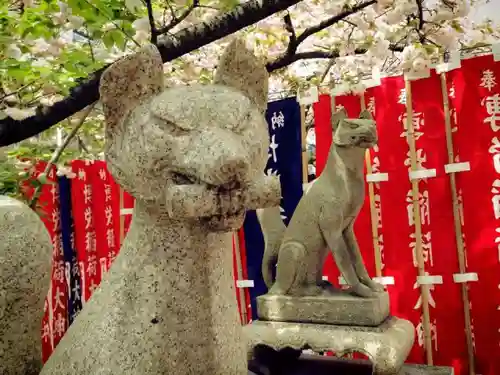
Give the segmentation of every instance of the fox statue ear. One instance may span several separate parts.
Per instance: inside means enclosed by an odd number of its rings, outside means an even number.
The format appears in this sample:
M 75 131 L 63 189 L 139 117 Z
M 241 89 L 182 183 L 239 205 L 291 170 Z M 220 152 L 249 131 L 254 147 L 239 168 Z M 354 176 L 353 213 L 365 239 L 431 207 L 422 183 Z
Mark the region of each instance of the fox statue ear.
M 372 120 L 373 120 L 373 118 L 369 110 L 364 110 L 360 112 L 359 119 Z
M 153 45 L 148 45 L 140 50 L 136 53 L 123 58 L 114 63 L 103 72 L 100 81 L 99 91 L 106 121 L 106 138 L 112 137 L 132 109 L 145 99 L 153 96 L 164 90 L 163 77 L 163 63 L 158 49 Z
M 239 38 L 233 40 L 226 48 L 219 62 L 213 83 L 228 86 L 234 88 L 243 93 L 258 107 L 261 112 L 265 112 L 267 107 L 269 75 L 263 61 L 255 56 L 246 46 L 244 40 Z
M 333 113 L 332 114 L 331 118 L 332 128 L 334 130 L 337 128 L 339 123 L 346 118 L 347 118 L 347 113 L 344 107 L 341 107 L 339 110 Z

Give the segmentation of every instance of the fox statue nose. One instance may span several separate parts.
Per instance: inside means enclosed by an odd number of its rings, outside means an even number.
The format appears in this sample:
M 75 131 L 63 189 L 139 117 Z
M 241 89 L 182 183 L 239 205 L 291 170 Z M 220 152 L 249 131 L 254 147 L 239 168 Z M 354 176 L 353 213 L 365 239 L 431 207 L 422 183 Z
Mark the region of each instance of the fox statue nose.
M 219 171 L 218 175 L 221 183 L 225 184 L 238 183 L 246 181 L 249 169 L 249 164 L 248 159 L 244 155 L 228 153 L 227 152 L 222 154 L 219 158 L 217 165 L 219 166 Z
M 232 176 L 236 177 L 235 180 L 239 180 L 243 178 L 248 167 L 248 163 L 241 157 L 234 157 L 232 158 L 226 158 L 221 161 L 222 166 L 221 167 L 221 172 L 226 176 Z

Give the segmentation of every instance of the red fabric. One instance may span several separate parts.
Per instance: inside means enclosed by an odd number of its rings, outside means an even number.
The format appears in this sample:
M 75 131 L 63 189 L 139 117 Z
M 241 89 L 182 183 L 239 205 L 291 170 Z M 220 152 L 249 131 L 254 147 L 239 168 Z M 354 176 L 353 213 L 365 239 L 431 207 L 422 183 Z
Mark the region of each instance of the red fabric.
M 373 89 L 375 105 L 375 118 L 378 126 L 380 171 L 389 174 L 389 180 L 380 183 L 380 200 L 383 208 L 381 214 L 383 226 L 382 230 L 384 246 L 384 276 L 394 277 L 395 285 L 388 285 L 391 303 L 391 313 L 399 317 L 410 320 L 416 327 L 419 322 L 420 316 L 419 308 L 414 308 L 419 302 L 420 293 L 415 284 L 417 273 L 413 263 L 413 257 L 410 242 L 416 242 L 409 237 L 414 233 L 414 225 L 409 226 L 412 218 L 411 198 L 408 204 L 408 194 L 411 190 L 411 186 L 408 176 L 408 166 L 404 164 L 409 150 L 405 135 L 402 121 L 406 112 L 406 107 L 401 95 L 404 88 L 404 80 L 400 77 L 384 78 L 381 85 Z M 410 354 L 408 361 L 422 363 L 423 352 L 417 341 Z
M 500 64 L 494 62 L 491 55 L 462 61 L 462 68 L 448 73 L 452 102 L 452 109 L 456 112 L 457 128 L 454 137 L 459 160 L 470 162 L 471 172 L 457 173 L 457 183 L 463 199 L 464 229 L 467 250 L 468 272 L 478 272 L 478 282 L 469 283 L 471 316 L 474 328 L 476 367 L 476 373 L 484 375 L 496 375 L 500 373 L 500 325 L 498 321 L 500 294 L 499 250 L 500 238 L 500 214 L 496 205 L 500 182 L 500 170 L 497 156 L 500 152 L 498 145 L 500 125 L 498 99 L 500 92 L 499 82 L 500 76 Z M 495 158 L 498 162 L 495 169 Z
M 323 170 L 326 163 L 327 158 L 332 139 L 331 109 L 330 95 L 321 95 L 318 102 L 313 104 L 315 129 L 316 149 L 316 176 L 319 176 Z
M 448 163 L 445 129 L 442 91 L 440 77 L 433 73 L 430 78 L 412 82 L 412 91 L 414 111 L 414 123 L 422 122 L 420 129 L 421 134 L 417 141 L 417 154 L 423 158 L 422 167 L 437 170 L 437 177 L 420 181 L 419 186 L 423 199 L 428 206 L 429 214 L 423 222 L 422 230 L 423 252 L 427 254 L 425 268 L 429 274 L 442 276 L 444 281 L 443 285 L 436 285 L 431 292 L 430 306 L 431 314 L 431 329 L 433 341 L 432 348 L 435 365 L 454 365 L 455 374 L 467 375 L 468 364 L 466 342 L 464 332 L 465 324 L 460 284 L 453 283 L 453 274 L 459 272 L 456 242 L 454 230 L 452 200 L 449 177 L 445 172 L 443 166 Z M 418 335 L 417 340 L 422 340 L 422 330 L 417 330 Z
M 372 251 L 367 251 L 363 253 L 365 264 L 371 276 L 376 276 L 376 267 L 375 263 L 376 259 L 375 250 L 373 243 L 373 235 L 371 231 L 371 217 L 369 200 L 368 185 L 366 188 L 366 201 L 361 213 L 369 217 L 369 220 L 362 221 L 362 216 L 358 218 L 356 224 L 358 227 L 356 233 L 360 242 L 367 241 L 363 238 L 370 238 L 370 243 L 364 247 L 367 249 L 372 249 Z M 384 252 L 383 231 L 381 214 L 382 208 L 380 194 L 381 182 L 373 183 L 374 197 L 374 216 L 376 220 L 377 235 L 376 239 L 380 253 L 381 264 L 380 266 L 382 274 L 384 269 L 384 264 L 383 260 Z M 386 171 L 381 170 L 379 153 L 381 148 L 377 145 L 369 150 L 372 174 L 383 173 Z M 375 95 L 374 89 L 370 89 L 366 91 L 364 96 L 366 108 L 371 114 L 374 119 L 376 118 Z M 377 122 L 377 132 L 380 133 L 381 124 Z
M 55 167 L 50 169 L 47 177 L 48 183 L 42 186 L 38 201 L 38 212 L 48 231 L 52 241 L 53 247 L 51 285 L 48 292 L 47 298 L 45 299 L 41 330 L 42 352 L 42 359 L 45 363 L 63 336 L 67 329 L 68 325 L 68 315 L 67 302 L 68 290 L 66 274 L 67 271 L 65 267 L 64 256 L 62 245 L 59 206 L 59 194 Z M 44 162 L 38 162 L 35 167 L 35 171 L 33 174 L 33 180 L 37 178 L 44 170 L 47 164 Z M 33 197 L 34 187 L 28 183 L 24 186 L 24 195 L 29 198 Z
M 101 161 L 91 162 L 76 160 L 72 162 L 72 169 L 76 176 L 71 182 L 72 186 L 72 207 L 75 229 L 75 244 L 82 280 L 82 299 L 85 303 L 100 283 L 104 275 L 110 267 L 119 250 L 119 227 L 120 223 L 119 204 L 119 188 L 107 170 L 105 163 Z
M 104 162 L 99 161 L 92 164 L 87 167 L 88 172 L 94 176 L 92 187 L 93 198 L 92 201 L 92 209 L 96 231 L 97 251 L 97 255 L 99 266 L 100 279 L 102 279 L 116 257 L 120 248 L 119 238 L 120 222 L 120 211 L 119 198 L 119 187 L 114 181 L 112 177 L 109 173 Z
M 240 296 L 240 292 L 237 285 L 238 267 L 236 248 L 236 241 L 238 241 L 239 247 L 241 270 L 241 276 L 240 274 L 242 280 L 247 280 L 248 276 L 246 266 L 246 254 L 245 243 L 244 238 L 242 232 L 243 232 L 242 228 L 233 234 L 232 238 L 233 270 L 234 284 L 240 320 L 243 325 L 248 324 L 251 320 L 251 313 L 250 296 L 248 288 L 242 288 L 243 292 L 243 300 Z M 244 318 L 243 312 L 244 310 L 246 314 L 246 318 Z
M 244 238 L 244 232 L 242 227 L 241 229 L 237 231 L 237 238 L 239 242 L 240 246 L 240 253 L 242 269 L 243 277 L 244 279 L 248 279 L 247 262 L 246 250 L 246 246 Z M 244 325 L 252 321 L 252 311 L 250 301 L 250 292 L 248 288 L 245 288 L 245 298 L 244 305 L 241 309 L 245 308 L 247 315 L 247 321 L 243 322 Z
M 244 318 L 242 313 L 242 309 L 244 308 L 245 301 L 241 301 L 240 295 L 237 284 L 238 270 L 238 266 L 236 248 L 236 241 L 240 239 L 234 237 L 236 236 L 233 233 L 232 238 L 232 250 L 233 268 L 234 288 L 235 288 L 237 304 L 241 323 L 245 325 Z

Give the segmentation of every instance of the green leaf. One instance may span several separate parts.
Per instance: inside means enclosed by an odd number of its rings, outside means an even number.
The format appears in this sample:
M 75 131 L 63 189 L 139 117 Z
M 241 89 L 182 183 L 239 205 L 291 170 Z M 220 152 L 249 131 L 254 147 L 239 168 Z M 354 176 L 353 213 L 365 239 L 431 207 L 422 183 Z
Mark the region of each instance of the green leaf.
M 125 41 L 126 43 L 125 37 L 122 31 L 118 30 L 115 29 L 115 30 L 110 31 L 110 35 L 111 34 L 114 41 L 114 44 L 119 48 L 123 50 L 125 47 Z
M 105 33 L 102 39 L 103 42 L 106 47 L 106 48 L 110 49 L 114 46 L 115 42 L 115 41 L 113 37 L 113 33 L 110 31 Z

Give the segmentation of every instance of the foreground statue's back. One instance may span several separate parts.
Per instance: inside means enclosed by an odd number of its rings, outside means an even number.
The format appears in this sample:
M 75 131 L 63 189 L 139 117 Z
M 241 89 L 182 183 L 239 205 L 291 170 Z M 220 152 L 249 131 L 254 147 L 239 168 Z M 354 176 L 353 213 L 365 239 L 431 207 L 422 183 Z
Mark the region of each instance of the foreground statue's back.
M 41 351 L 41 324 L 43 313 L 43 305 L 50 284 L 52 245 L 49 235 L 43 223 L 37 214 L 26 205 L 19 201 L 5 196 L 0 196 L 0 375 L 38 375 L 42 366 Z
M 267 70 L 239 40 L 228 47 L 219 64 L 214 84 L 164 89 L 162 61 L 156 47 L 150 46 L 115 63 L 103 74 L 100 91 L 106 118 L 106 160 L 110 171 L 118 183 L 136 198 L 131 227 L 118 256 L 107 275 L 66 334 L 42 371 L 42 375 L 174 375 L 247 375 L 246 354 L 238 317 L 232 272 L 231 231 L 241 227 L 247 209 L 277 205 L 280 195 L 278 179 L 264 175 L 269 139 L 264 113 L 267 100 Z

